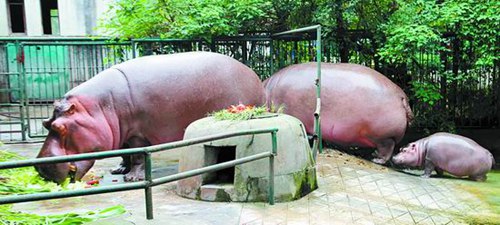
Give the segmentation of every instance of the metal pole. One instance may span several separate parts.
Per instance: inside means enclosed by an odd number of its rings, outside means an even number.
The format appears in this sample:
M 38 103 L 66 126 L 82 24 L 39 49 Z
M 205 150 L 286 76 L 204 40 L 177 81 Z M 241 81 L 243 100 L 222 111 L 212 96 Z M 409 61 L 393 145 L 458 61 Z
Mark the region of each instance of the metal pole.
M 208 172 L 212 172 L 236 166 L 237 165 L 265 158 L 270 157 L 270 152 L 263 152 L 254 155 L 245 157 L 230 161 L 225 162 L 188 171 L 175 174 L 170 176 L 158 178 L 152 180 L 152 186 L 156 186 L 162 184 L 171 182 L 198 175 Z
M 269 77 L 271 77 L 273 75 L 274 71 L 274 46 L 272 38 L 270 41 L 270 70 Z
M 145 180 L 140 182 L 137 182 L 122 184 L 111 185 L 107 186 L 76 190 L 56 192 L 38 193 L 33 194 L 17 195 L 13 195 L 5 197 L 0 197 L 0 205 L 3 204 L 26 202 L 45 200 L 71 197 L 82 196 L 115 192 L 131 190 L 145 188 L 146 184 Z
M 136 58 L 136 41 L 135 43 L 134 39 L 131 40 L 132 54 L 132 58 Z
M 274 205 L 275 201 L 274 184 L 274 158 L 277 154 L 277 133 L 278 132 L 274 131 L 271 133 L 272 141 L 272 153 L 269 158 L 269 203 L 270 205 Z
M 20 110 L 21 130 L 22 140 L 25 141 L 26 139 L 26 132 L 28 132 L 26 125 L 26 120 L 25 116 L 27 112 L 25 111 L 27 110 L 26 103 L 28 100 L 27 95 L 26 80 L 24 59 L 24 60 L 20 62 L 17 60 L 18 83 L 20 90 L 19 94 L 20 102 Z M 18 57 L 20 53 L 21 54 L 24 55 L 24 46 L 17 41 L 16 42 L 16 46 Z
M 287 31 L 273 34 L 270 36 L 278 36 L 288 34 L 294 33 L 298 33 L 311 30 L 316 30 L 322 26 L 320 25 L 315 25 L 307 27 L 291 30 Z
M 6 169 L 52 163 L 58 163 L 94 159 L 98 159 L 122 156 L 124 155 L 141 154 L 148 152 L 157 152 L 186 146 L 210 141 L 242 135 L 257 134 L 268 133 L 273 131 L 277 131 L 277 128 L 269 128 L 265 129 L 257 129 L 234 132 L 229 132 L 185 140 L 162 144 L 146 147 L 115 150 L 106 151 L 102 152 L 88 153 L 73 155 L 58 156 L 41 158 L 23 160 L 6 162 L 0 162 L 0 169 Z
M 153 210 L 152 189 L 151 187 L 152 183 L 152 170 L 151 153 L 148 152 L 144 154 L 145 166 L 145 178 L 146 182 L 145 193 L 146 213 L 146 216 L 148 220 L 152 220 L 153 218 Z
M 317 121 L 317 128 L 316 132 L 318 136 L 318 142 L 319 152 L 322 153 L 322 147 L 323 149 L 322 142 L 321 126 L 320 121 L 321 117 L 320 116 L 321 102 L 320 98 L 321 94 L 321 63 L 322 59 L 321 48 L 321 27 L 319 24 L 317 27 L 317 35 L 316 48 L 317 54 L 316 58 L 317 64 L 317 79 L 316 83 L 317 89 L 316 93 L 317 95 L 317 109 L 316 107 L 317 113 L 317 117 L 315 117 Z

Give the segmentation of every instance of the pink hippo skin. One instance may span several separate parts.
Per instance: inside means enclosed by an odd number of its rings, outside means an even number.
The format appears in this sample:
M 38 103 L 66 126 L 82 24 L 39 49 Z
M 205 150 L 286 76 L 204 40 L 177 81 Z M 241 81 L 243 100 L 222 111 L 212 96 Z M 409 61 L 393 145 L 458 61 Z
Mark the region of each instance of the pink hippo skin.
M 392 159 L 394 163 L 407 166 L 424 168 L 424 173 L 422 177 L 426 178 L 430 177 L 432 171 L 435 170 L 439 176 L 445 171 L 453 175 L 460 177 L 468 176 L 473 180 L 482 181 L 486 180 L 486 175 L 490 170 L 494 164 L 494 158 L 490 152 L 469 138 L 453 134 L 445 133 L 437 133 L 430 136 L 411 143 L 407 146 L 400 149 L 400 153 L 396 155 Z
M 181 140 L 185 129 L 190 123 L 212 112 L 240 102 L 245 104 L 260 105 L 265 104 L 265 91 L 257 75 L 243 64 L 227 56 L 205 52 L 192 52 L 168 55 L 142 57 L 119 64 L 101 72 L 91 79 L 72 89 L 59 101 L 55 102 L 53 116 L 42 123 L 50 131 L 37 157 L 49 157 L 136 147 L 140 147 Z M 72 163 L 62 163 L 36 166 L 37 171 L 45 178 L 61 183 L 71 173 L 78 180 L 94 165 L 94 159 Z M 124 156 L 120 167 L 111 173 L 124 174 L 127 181 L 143 179 L 144 174 L 143 155 Z
M 407 126 L 411 121 L 413 117 L 406 95 L 400 88 L 383 75 L 367 67 L 353 64 L 342 64 L 322 63 L 321 116 L 321 128 L 323 140 L 345 146 L 353 146 L 377 148 L 377 157 L 372 160 L 376 163 L 383 164 L 390 159 L 395 145 L 401 140 L 405 133 Z M 310 134 L 314 133 L 314 119 L 313 114 L 316 107 L 316 63 L 306 63 L 287 67 L 281 70 L 265 81 L 265 85 L 268 104 L 285 105 L 285 113 L 300 119 L 305 126 L 306 130 Z

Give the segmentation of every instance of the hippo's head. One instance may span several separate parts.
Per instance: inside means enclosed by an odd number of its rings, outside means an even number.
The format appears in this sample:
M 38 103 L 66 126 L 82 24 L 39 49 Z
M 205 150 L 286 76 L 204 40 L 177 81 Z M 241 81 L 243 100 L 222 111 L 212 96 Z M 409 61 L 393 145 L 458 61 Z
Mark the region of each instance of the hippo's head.
M 85 106 L 79 101 L 74 98 L 70 98 L 54 103 L 54 107 L 53 116 L 43 122 L 43 126 L 50 131 L 39 153 L 38 158 L 69 155 L 92 152 L 103 150 L 112 149 L 112 136 L 110 128 L 101 110 L 95 110 L 99 106 L 92 104 L 85 104 Z M 39 174 L 46 179 L 61 183 L 71 174 L 76 180 L 80 180 L 93 165 L 96 160 L 86 160 L 77 162 L 37 165 L 35 167 Z
M 422 155 L 418 148 L 417 144 L 415 142 L 411 143 L 405 147 L 401 148 L 399 153 L 397 155 L 393 156 L 392 160 L 395 164 L 413 167 L 417 167 L 421 166 L 422 162 Z

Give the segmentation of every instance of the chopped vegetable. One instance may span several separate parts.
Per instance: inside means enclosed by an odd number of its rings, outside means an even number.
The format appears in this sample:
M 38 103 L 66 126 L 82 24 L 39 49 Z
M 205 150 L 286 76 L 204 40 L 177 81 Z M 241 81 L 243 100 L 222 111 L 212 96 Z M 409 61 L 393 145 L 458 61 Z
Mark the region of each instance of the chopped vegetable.
M 12 205 L 0 205 L 0 224 L 8 224 L 31 225 L 47 224 L 68 225 L 76 225 L 94 221 L 100 219 L 114 217 L 122 214 L 126 212 L 123 206 L 120 205 L 111 207 L 101 210 L 97 212 L 90 211 L 85 213 L 71 213 L 52 215 L 48 215 L 44 216 L 40 215 L 27 213 L 17 212 L 12 211 Z
M 252 106 L 254 105 L 248 105 L 240 104 L 238 105 L 232 105 L 226 109 L 222 110 L 219 111 L 212 114 L 216 120 L 248 120 L 264 114 L 268 112 L 269 112 L 268 108 L 264 106 L 258 107 Z
M 111 207 L 95 212 L 91 211 L 84 213 L 70 213 L 55 215 L 48 215 L 44 216 L 40 215 L 12 211 L 12 205 L 0 205 L 0 224 L 36 225 L 41 224 L 75 225 L 115 216 L 125 213 L 124 207 L 120 205 Z M 33 167 L 21 167 L 23 168 L 6 169 L 0 170 L 0 195 L 30 194 L 31 193 L 78 189 L 84 188 L 87 184 L 83 182 L 70 183 L 68 179 L 59 186 L 55 183 L 47 181 L 40 177 Z M 25 158 L 10 152 L 0 150 L 0 162 L 5 161 L 20 160 Z M 99 180 L 92 180 L 94 185 L 99 183 Z

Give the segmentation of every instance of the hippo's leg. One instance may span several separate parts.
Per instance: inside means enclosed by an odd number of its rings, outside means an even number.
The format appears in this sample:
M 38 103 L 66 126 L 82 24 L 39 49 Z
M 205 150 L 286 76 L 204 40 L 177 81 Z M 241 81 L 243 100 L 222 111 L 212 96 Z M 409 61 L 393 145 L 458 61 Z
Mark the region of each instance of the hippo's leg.
M 131 155 L 131 168 L 130 172 L 125 175 L 124 180 L 127 181 L 137 181 L 144 180 L 144 156 L 141 154 Z M 143 147 L 145 146 L 140 146 Z
M 144 180 L 144 156 L 141 154 L 130 155 L 130 171 L 125 175 L 124 180 L 127 181 L 135 181 Z M 150 146 L 150 142 L 145 139 L 137 137 L 132 137 L 128 142 L 129 146 L 132 148 Z
M 443 170 L 437 167 L 435 167 L 435 170 L 438 176 L 442 177 L 443 175 Z
M 423 178 L 429 178 L 431 175 L 432 171 L 434 171 L 436 167 L 435 166 L 430 160 L 426 159 L 425 158 L 424 167 L 424 174 L 420 176 Z
M 473 175 L 468 178 L 475 181 L 478 181 L 482 182 L 486 181 L 486 174 L 481 174 L 483 175 Z
M 372 160 L 375 163 L 380 164 L 384 164 L 389 160 L 392 155 L 395 145 L 395 141 L 392 139 L 386 139 L 379 143 L 377 143 L 377 157 Z
M 122 161 L 118 167 L 118 168 L 111 170 L 111 174 L 126 174 L 130 171 L 131 165 L 131 156 L 122 156 Z

